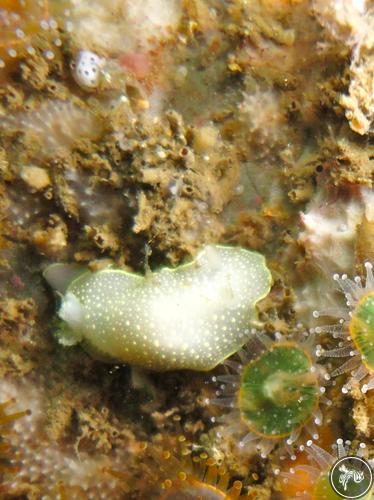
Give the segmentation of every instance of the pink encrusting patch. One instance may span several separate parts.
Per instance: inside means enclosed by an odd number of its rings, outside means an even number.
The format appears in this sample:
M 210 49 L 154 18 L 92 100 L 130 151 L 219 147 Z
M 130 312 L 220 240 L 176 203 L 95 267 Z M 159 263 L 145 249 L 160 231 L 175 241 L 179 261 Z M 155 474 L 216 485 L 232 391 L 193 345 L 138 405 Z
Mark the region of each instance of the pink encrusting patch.
M 139 80 L 143 80 L 147 78 L 150 74 L 152 70 L 153 66 L 150 55 L 146 53 L 138 52 L 125 52 L 119 56 L 118 61 L 120 65 L 131 71 L 134 77 Z

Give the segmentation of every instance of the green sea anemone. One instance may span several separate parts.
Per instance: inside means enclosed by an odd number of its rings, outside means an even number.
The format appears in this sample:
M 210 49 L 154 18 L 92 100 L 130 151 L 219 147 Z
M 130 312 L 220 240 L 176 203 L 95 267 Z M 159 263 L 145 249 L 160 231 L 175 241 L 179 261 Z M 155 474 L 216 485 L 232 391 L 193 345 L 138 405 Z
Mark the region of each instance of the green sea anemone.
M 314 338 L 311 334 L 303 342 L 285 339 L 277 334 L 277 340 L 273 341 L 263 334 L 258 334 L 259 339 L 256 343 L 251 341 L 247 347 L 238 353 L 241 360 L 240 364 L 230 359 L 227 364 L 230 374 L 214 376 L 212 381 L 221 383 L 219 389 L 216 393 L 218 397 L 209 401 L 222 406 L 228 406 L 232 411 L 228 414 L 212 420 L 226 423 L 226 431 L 232 434 L 245 434 L 238 441 L 239 447 L 243 448 L 254 443 L 262 456 L 266 456 L 277 443 L 283 442 L 292 457 L 294 453 L 293 445 L 305 429 L 314 439 L 318 439 L 317 426 L 322 424 L 322 416 L 319 406 L 321 401 L 330 404 L 324 396 L 325 389 L 321 382 L 323 368 L 315 364 L 313 349 Z
M 273 345 L 270 350 L 264 353 L 257 359 L 249 363 L 243 367 L 238 402 L 242 417 L 249 429 L 258 434 L 268 437 L 287 437 L 310 419 L 314 408 L 318 405 L 318 378 L 315 372 L 311 371 L 313 362 L 306 350 L 295 344 L 286 342 Z
M 340 276 L 335 273 L 334 278 L 345 296 L 347 308 L 342 308 L 337 311 L 339 315 L 337 324 L 320 326 L 315 329 L 317 333 L 332 333 L 334 337 L 341 339 L 337 348 L 330 350 L 323 350 L 321 346 L 317 346 L 317 354 L 326 357 L 349 357 L 349 360 L 332 372 L 333 377 L 349 371 L 353 375 L 341 391 L 348 393 L 354 383 L 366 379 L 361 389 L 363 393 L 374 388 L 374 278 L 371 263 L 365 262 L 366 276 L 365 285 L 362 284 L 361 276 L 356 276 L 353 281 L 344 274 Z M 314 311 L 314 317 L 327 316 L 333 315 L 328 311 Z

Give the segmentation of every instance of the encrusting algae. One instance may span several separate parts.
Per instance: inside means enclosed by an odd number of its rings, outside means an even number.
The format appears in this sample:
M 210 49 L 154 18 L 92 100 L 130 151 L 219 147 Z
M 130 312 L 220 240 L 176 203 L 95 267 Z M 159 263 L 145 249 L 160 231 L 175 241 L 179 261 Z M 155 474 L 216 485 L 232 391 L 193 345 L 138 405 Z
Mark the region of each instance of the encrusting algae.
M 330 500 L 326 473 L 337 457 L 330 445 L 339 437 L 352 444 L 351 451 L 371 463 L 374 451 L 373 330 L 374 188 L 373 0 L 142 0 L 0 0 L 0 497 L 6 499 L 123 499 L 230 498 Z M 332 277 L 344 293 L 345 306 Z

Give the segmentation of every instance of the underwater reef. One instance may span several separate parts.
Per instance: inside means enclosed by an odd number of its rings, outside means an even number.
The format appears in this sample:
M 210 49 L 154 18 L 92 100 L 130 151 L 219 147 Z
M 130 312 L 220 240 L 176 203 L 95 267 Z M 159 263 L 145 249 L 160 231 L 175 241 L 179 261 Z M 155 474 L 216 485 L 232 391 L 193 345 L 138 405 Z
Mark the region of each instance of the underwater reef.
M 374 36 L 374 0 L 0 0 L 0 500 L 194 500 L 198 499 L 325 500 L 338 499 L 329 482 L 329 471 L 338 458 L 354 454 L 374 466 Z

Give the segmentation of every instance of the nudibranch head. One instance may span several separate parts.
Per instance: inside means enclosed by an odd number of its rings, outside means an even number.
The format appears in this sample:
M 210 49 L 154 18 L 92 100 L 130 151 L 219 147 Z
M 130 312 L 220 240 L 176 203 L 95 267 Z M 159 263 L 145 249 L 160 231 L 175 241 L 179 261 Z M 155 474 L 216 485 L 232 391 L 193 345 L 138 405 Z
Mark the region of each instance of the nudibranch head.
M 350 359 L 332 373 L 332 377 L 347 372 L 351 372 L 352 377 L 342 389 L 344 393 L 348 392 L 354 383 L 366 379 L 361 389 L 363 393 L 374 388 L 374 278 L 371 263 L 365 262 L 366 280 L 364 286 L 360 277 L 356 276 L 353 281 L 344 274 L 340 277 L 337 273 L 334 277 L 345 296 L 347 309 L 338 310 L 339 320 L 336 325 L 319 326 L 315 329 L 317 333 L 323 332 L 332 333 L 334 337 L 341 339 L 338 348 L 327 351 L 318 346 L 318 354 L 327 357 L 349 357 Z M 331 316 L 336 314 L 327 311 L 313 311 L 316 318 L 326 315 Z
M 237 351 L 251 336 L 251 324 L 256 318 L 255 304 L 269 292 L 271 281 L 271 274 L 266 266 L 264 257 L 257 253 L 240 248 L 211 245 L 204 248 L 192 262 L 173 269 L 166 268 L 145 277 L 119 270 L 107 269 L 92 273 L 85 272 L 66 285 L 58 285 L 64 293 L 59 315 L 69 327 L 61 332 L 60 342 L 69 345 L 82 341 L 87 348 L 100 356 L 109 358 L 116 362 L 123 362 L 140 365 L 151 369 L 162 370 L 178 369 L 209 370 Z M 71 272 L 65 265 L 47 268 L 45 277 L 52 285 L 65 273 Z
M 266 335 L 258 333 L 257 345 L 253 340 L 249 346 L 238 353 L 241 360 L 240 364 L 230 359 L 225 363 L 229 368 L 231 373 L 212 377 L 214 382 L 219 382 L 220 386 L 216 394 L 218 398 L 211 400 L 212 403 L 231 408 L 231 413 L 212 420 L 226 423 L 230 433 L 244 435 L 239 441 L 239 447 L 243 448 L 254 443 L 262 456 L 266 456 L 277 443 L 284 442 L 289 455 L 294 456 L 294 445 L 305 428 L 314 439 L 318 439 L 317 426 L 322 424 L 322 416 L 319 406 L 320 402 L 330 403 L 324 396 L 325 389 L 321 382 L 323 374 L 322 367 L 316 365 L 313 356 L 313 336 L 309 336 L 306 341 L 285 340 L 279 334 L 273 342 Z

